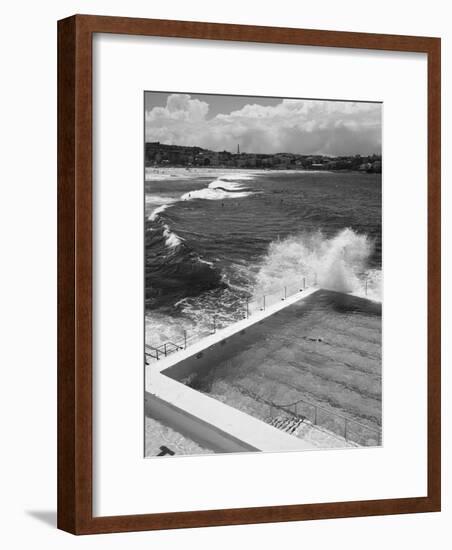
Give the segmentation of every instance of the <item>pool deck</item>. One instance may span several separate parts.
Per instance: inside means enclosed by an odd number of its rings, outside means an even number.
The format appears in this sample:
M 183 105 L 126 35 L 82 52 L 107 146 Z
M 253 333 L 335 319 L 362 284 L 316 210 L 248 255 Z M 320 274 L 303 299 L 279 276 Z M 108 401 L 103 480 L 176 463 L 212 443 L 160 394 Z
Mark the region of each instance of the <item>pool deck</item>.
M 309 288 L 278 302 L 204 338 L 185 349 L 153 362 L 146 367 L 146 395 L 155 418 L 215 452 L 286 451 L 348 447 L 349 443 L 337 435 L 337 424 L 329 429 L 328 422 L 322 436 L 314 425 L 306 422 L 300 436 L 296 437 L 266 423 L 268 413 L 263 414 L 262 404 L 247 398 L 253 392 L 257 392 L 256 400 L 267 397 L 274 403 L 288 403 L 303 399 L 316 405 L 365 423 L 371 428 L 378 429 L 381 422 L 381 304 L 349 295 Z M 369 438 L 364 444 L 374 445 Z
M 174 353 L 158 361 L 153 361 L 146 366 L 145 385 L 146 395 L 156 419 L 166 424 L 175 430 L 185 434 L 195 441 L 218 452 L 283 451 L 307 450 L 318 448 L 311 443 L 294 437 L 271 426 L 260 420 L 189 387 L 184 384 L 165 375 L 166 371 L 186 360 L 217 346 L 221 342 L 231 338 L 289 306 L 298 302 L 317 292 L 318 288 L 310 288 L 297 293 L 268 307 L 263 311 L 256 312 L 248 318 L 221 329 L 185 349 Z

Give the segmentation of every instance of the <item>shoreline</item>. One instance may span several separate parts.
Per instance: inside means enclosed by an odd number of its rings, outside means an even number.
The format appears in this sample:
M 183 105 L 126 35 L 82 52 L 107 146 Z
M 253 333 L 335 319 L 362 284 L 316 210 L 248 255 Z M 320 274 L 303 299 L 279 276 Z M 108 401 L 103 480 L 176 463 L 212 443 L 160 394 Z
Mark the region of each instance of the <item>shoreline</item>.
M 298 169 L 282 169 L 272 168 L 268 169 L 256 168 L 222 167 L 198 167 L 188 168 L 181 166 L 164 166 L 160 167 L 154 166 L 145 166 L 145 182 L 156 181 L 161 181 L 167 179 L 185 179 L 199 177 L 217 176 L 220 174 L 280 174 L 324 174 L 328 173 L 332 174 L 337 173 L 343 174 L 346 173 L 367 175 L 372 176 L 382 174 L 356 170 L 350 170 L 346 169 L 336 170 L 320 170 Z
M 217 176 L 221 174 L 259 174 L 282 173 L 333 173 L 333 171 L 327 170 L 308 170 L 302 169 L 298 170 L 286 169 L 260 169 L 256 168 L 212 167 L 197 167 L 188 169 L 184 167 L 145 167 L 145 181 L 159 181 L 167 179 L 185 179 L 199 177 Z

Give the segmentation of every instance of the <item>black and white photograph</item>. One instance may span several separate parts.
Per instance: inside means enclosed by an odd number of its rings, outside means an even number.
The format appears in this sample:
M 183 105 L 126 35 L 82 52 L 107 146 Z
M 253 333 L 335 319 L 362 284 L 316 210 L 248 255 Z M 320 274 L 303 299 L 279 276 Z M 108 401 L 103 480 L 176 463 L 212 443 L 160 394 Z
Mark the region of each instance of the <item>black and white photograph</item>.
M 145 439 L 145 457 L 163 457 L 240 452 L 272 452 L 379 447 L 382 443 L 382 103 L 372 102 L 145 91 L 144 96 L 144 189 Z
M 389 0 L 368 7 L 359 0 L 269 3 L 238 0 L 219 2 L 170 0 L 166 2 L 86 0 L 42 3 L 21 0 L 3 5 L 2 116 L 2 290 L 2 458 L 0 547 L 7 549 L 81 550 L 272 550 L 289 545 L 316 550 L 384 550 L 400 539 L 408 550 L 449 550 L 452 519 L 452 487 L 443 473 L 452 456 L 450 385 L 452 306 L 452 238 L 452 212 L 449 98 L 452 94 L 452 29 L 447 2 L 406 5 Z

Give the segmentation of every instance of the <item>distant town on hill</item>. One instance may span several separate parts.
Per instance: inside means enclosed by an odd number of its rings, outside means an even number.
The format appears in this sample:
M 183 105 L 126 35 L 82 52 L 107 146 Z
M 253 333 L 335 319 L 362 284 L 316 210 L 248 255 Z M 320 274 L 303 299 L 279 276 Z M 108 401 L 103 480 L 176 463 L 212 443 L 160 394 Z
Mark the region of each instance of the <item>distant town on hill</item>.
M 282 169 L 329 170 L 357 170 L 370 173 L 381 173 L 382 165 L 381 155 L 374 154 L 367 156 L 358 155 L 333 157 L 325 155 L 307 155 L 290 153 L 258 154 L 241 152 L 238 144 L 236 154 L 228 151 L 214 151 L 198 147 L 165 144 L 158 142 L 146 142 L 145 147 L 145 166 L 194 167 L 261 168 Z

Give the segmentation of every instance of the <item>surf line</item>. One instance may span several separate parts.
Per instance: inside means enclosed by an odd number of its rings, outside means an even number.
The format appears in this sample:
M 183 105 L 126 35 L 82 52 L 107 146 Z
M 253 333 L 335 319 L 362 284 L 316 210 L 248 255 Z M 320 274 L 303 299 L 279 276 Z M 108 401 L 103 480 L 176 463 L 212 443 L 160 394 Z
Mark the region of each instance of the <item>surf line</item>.
M 181 195 L 179 199 L 175 199 L 170 202 L 160 205 L 152 211 L 148 217 L 149 221 L 154 222 L 161 219 L 161 214 L 173 205 L 181 201 L 198 199 L 211 200 L 223 200 L 229 198 L 237 198 L 246 197 L 254 192 L 249 188 L 243 188 L 239 182 L 233 180 L 246 180 L 254 178 L 245 174 L 240 175 L 226 175 L 218 178 L 213 181 L 205 188 L 188 192 Z M 171 230 L 167 223 L 163 223 L 163 233 L 166 245 L 170 248 L 174 248 L 181 244 L 184 239 Z

